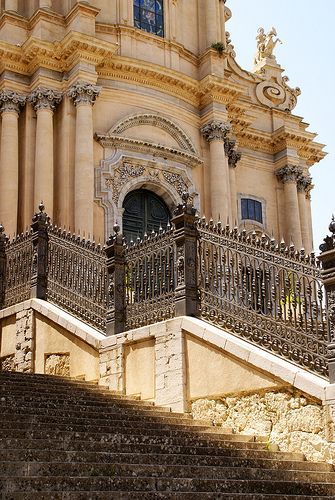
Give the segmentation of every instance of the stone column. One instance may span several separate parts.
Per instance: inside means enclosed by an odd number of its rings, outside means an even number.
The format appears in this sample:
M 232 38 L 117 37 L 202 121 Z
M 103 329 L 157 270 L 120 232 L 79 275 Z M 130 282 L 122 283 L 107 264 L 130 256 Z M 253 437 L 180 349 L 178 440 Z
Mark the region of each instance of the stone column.
M 18 10 L 18 0 L 5 0 L 5 5 L 4 10 L 7 11 L 12 11 L 17 12 Z
M 289 165 L 279 169 L 275 172 L 277 177 L 284 185 L 285 210 L 286 228 L 286 240 L 288 244 L 292 241 L 299 251 L 302 247 L 302 240 L 299 207 L 297 188 L 297 181 L 302 172 L 301 168 L 293 165 Z
M 36 130 L 35 165 L 34 184 L 34 208 L 37 208 L 42 199 L 52 220 L 53 216 L 54 196 L 54 142 L 53 119 L 53 111 L 62 99 L 62 94 L 56 91 L 44 88 L 38 88 L 29 96 L 29 100 L 36 112 L 37 117 Z
M 0 155 L 0 220 L 5 226 L 8 235 L 13 236 L 17 231 L 18 203 L 18 119 L 20 108 L 25 104 L 26 98 L 12 91 L 5 90 L 0 92 L 0 110 L 2 117 Z
M 225 0 L 219 0 L 220 18 L 220 41 L 224 43 L 226 38 L 225 31 Z
M 76 116 L 76 131 L 75 154 L 75 232 L 84 231 L 89 235 L 93 237 L 93 211 L 94 189 L 93 141 L 93 120 L 92 107 L 100 92 L 101 88 L 92 84 L 86 83 L 77 83 L 69 90 L 68 95 L 72 100 L 77 109 Z
M 206 48 L 210 47 L 213 43 L 217 43 L 219 35 L 218 24 L 219 19 L 218 16 L 218 0 L 206 0 Z
M 202 134 L 209 143 L 210 151 L 210 169 L 211 207 L 212 216 L 215 221 L 229 217 L 231 204 L 230 199 L 228 162 L 225 155 L 224 146 L 224 142 L 227 135 L 230 130 L 230 124 L 216 121 L 212 121 L 204 126 L 201 130 Z
M 237 195 L 235 170 L 237 163 L 241 158 L 241 153 L 237 152 L 235 148 L 236 146 L 236 141 L 231 139 L 225 139 L 225 152 L 228 159 L 229 173 L 229 178 L 231 206 L 231 213 L 232 225 L 238 225 Z
M 299 176 L 297 184 L 298 195 L 299 211 L 301 227 L 302 244 L 307 253 L 310 253 L 312 250 L 312 245 L 310 229 L 309 218 L 309 210 L 307 197 L 311 188 L 312 182 L 311 177 L 304 175 L 300 177 Z

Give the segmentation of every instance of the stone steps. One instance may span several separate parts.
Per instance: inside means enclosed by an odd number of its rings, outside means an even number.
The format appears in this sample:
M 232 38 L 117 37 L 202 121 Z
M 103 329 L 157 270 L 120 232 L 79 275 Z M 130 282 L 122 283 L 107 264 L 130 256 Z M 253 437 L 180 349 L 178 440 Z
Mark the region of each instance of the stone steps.
M 224 430 L 191 420 L 189 416 L 172 414 L 165 408 L 157 408 L 150 402 L 143 403 L 137 399 L 109 393 L 106 389 L 80 381 L 40 375 L 30 375 L 1 372 L 0 377 L 0 409 L 2 416 L 0 424 L 0 489 L 3 499 L 77 499 L 148 498 L 202 499 L 209 498 L 272 499 L 335 498 L 335 474 L 332 465 L 305 462 L 302 454 L 269 451 L 264 440 L 228 433 Z
M 159 470 L 156 463 L 148 464 L 118 463 L 118 462 L 102 464 L 98 462 L 85 463 L 79 462 L 64 463 L 60 462 L 8 462 L 0 462 L 0 477 L 41 476 L 49 476 L 94 477 L 102 476 L 123 477 L 157 477 L 180 478 L 225 479 L 240 479 L 241 470 L 235 466 L 228 466 L 223 460 L 220 466 L 174 465 L 160 465 Z M 243 466 L 243 472 L 244 480 L 298 481 L 311 481 L 315 483 L 334 483 L 334 473 L 305 470 L 282 470 Z

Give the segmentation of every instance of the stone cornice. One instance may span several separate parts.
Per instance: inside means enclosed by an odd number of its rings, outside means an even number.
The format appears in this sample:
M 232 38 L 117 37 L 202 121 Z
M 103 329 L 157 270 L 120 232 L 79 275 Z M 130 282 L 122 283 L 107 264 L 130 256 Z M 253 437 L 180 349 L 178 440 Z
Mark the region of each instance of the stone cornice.
M 157 144 L 142 140 L 123 137 L 116 134 L 105 135 L 96 133 L 95 136 L 96 140 L 105 148 L 111 148 L 124 149 L 133 151 L 142 152 L 161 157 L 193 167 L 203 164 L 203 161 L 196 155 L 186 151 L 168 147 L 161 144 Z
M 8 70 L 21 74 L 27 75 L 31 75 L 38 69 L 42 67 L 58 72 L 63 72 L 70 71 L 73 66 L 79 62 L 84 62 L 97 66 L 105 62 L 114 55 L 118 48 L 116 44 L 111 43 L 86 35 L 72 31 L 59 42 L 50 42 L 31 37 L 20 47 L 4 42 L 0 42 L 0 54 L 1 58 L 0 67 L 1 71 Z
M 255 129 L 234 130 L 240 147 L 259 151 L 270 154 L 276 154 L 288 148 L 292 148 L 296 150 L 300 158 L 306 160 L 308 167 L 318 162 L 325 157 L 326 153 L 322 151 L 324 145 L 313 141 L 315 134 L 299 129 L 294 129 L 288 130 L 283 127 L 272 133 L 263 132 Z
M 0 93 L 0 113 L 7 112 L 12 112 L 19 113 L 22 106 L 23 107 L 26 101 L 26 97 L 21 95 L 14 91 L 6 90 L 2 90 Z
M 34 90 L 28 98 L 28 100 L 32 105 L 36 111 L 43 109 L 48 109 L 52 111 L 56 108 L 57 105 L 61 102 L 62 98 L 62 93 L 51 89 L 43 88 L 38 88 Z
M 243 87 L 227 79 L 223 79 L 212 75 L 208 75 L 203 79 L 199 83 L 199 90 L 201 99 L 200 103 L 200 107 L 204 107 L 208 104 L 213 102 L 217 102 L 227 104 L 238 98 L 243 92 Z

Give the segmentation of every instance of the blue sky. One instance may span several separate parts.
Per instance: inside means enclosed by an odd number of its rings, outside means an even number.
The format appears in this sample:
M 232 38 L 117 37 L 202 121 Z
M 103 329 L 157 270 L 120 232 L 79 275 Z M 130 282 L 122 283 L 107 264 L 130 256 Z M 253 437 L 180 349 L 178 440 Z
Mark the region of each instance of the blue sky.
M 264 27 L 266 32 L 274 26 L 283 44 L 277 46 L 275 53 L 278 63 L 285 69 L 285 73 L 290 79 L 289 84 L 293 87 L 299 86 L 302 92 L 298 99 L 298 103 L 293 113 L 304 118 L 304 121 L 310 124 L 309 131 L 318 133 L 317 141 L 327 146 L 323 149 L 329 153 L 326 158 L 311 168 L 311 173 L 315 187 L 312 192 L 312 204 L 315 251 L 327 233 L 332 213 L 335 212 L 335 99 L 335 73 L 334 42 L 335 0 L 320 0 L 316 3 L 310 0 L 227 0 L 226 5 L 231 9 L 233 16 L 226 24 L 226 30 L 230 32 L 233 46 L 235 46 L 236 60 L 244 69 L 251 70 L 253 58 L 256 48 L 255 38 L 259 27 Z

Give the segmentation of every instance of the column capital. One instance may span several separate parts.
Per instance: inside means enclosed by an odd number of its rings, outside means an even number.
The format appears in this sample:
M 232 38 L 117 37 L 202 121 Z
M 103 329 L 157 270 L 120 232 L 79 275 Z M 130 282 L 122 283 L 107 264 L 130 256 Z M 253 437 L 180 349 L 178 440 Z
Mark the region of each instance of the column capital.
M 42 109 L 50 109 L 52 112 L 61 101 L 63 96 L 61 92 L 51 89 L 39 87 L 35 90 L 29 95 L 28 100 L 32 105 L 36 112 Z
M 236 150 L 236 140 L 232 139 L 225 138 L 224 145 L 225 153 L 228 158 L 228 161 L 229 167 L 236 168 L 237 164 L 237 163 L 241 158 L 241 153 Z
M 275 174 L 280 181 L 285 184 L 286 183 L 292 182 L 296 183 L 301 175 L 302 175 L 302 168 L 295 165 L 287 165 L 287 166 L 280 168 L 279 169 L 275 171 Z
M 314 186 L 312 182 L 312 178 L 308 175 L 303 175 L 303 174 L 299 176 L 297 180 L 297 186 L 298 192 L 305 192 L 307 196 L 313 188 Z
M 89 83 L 83 82 L 79 82 L 74 85 L 68 90 L 67 94 L 72 100 L 75 106 L 83 104 L 88 104 L 93 105 L 100 93 L 101 87 Z
M 204 125 L 201 129 L 201 132 L 205 139 L 209 142 L 216 140 L 224 141 L 227 135 L 231 129 L 231 125 L 227 122 L 222 122 L 214 120 Z
M 8 90 L 4 90 L 0 92 L 0 113 L 7 112 L 13 112 L 20 113 L 20 108 L 24 106 L 26 101 L 26 97 L 17 93 L 18 92 Z

